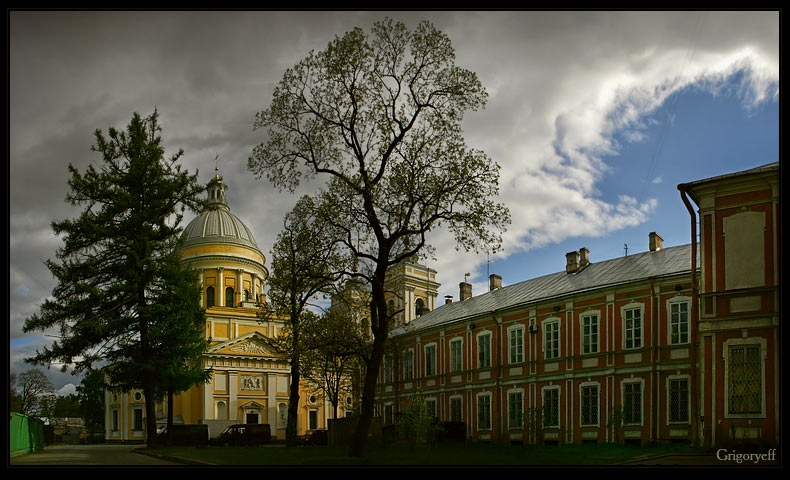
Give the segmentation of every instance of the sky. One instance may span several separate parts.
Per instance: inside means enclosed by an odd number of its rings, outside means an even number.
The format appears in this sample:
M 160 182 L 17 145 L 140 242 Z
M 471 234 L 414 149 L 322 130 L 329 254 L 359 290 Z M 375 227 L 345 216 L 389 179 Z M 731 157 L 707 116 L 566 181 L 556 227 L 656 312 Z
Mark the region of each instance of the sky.
M 592 263 L 648 250 L 648 233 L 659 232 L 666 246 L 690 244 L 690 217 L 680 198 L 676 185 L 779 161 L 779 13 L 775 11 L 686 11 L 670 12 L 588 11 L 193 11 L 129 12 L 9 11 L 9 23 L 9 193 L 9 372 L 18 374 L 30 368 L 42 368 L 60 394 L 72 393 L 81 378 L 60 371 L 60 365 L 34 367 L 22 361 L 53 340 L 54 332 L 22 332 L 22 326 L 50 294 L 56 283 L 42 262 L 53 258 L 62 241 L 52 233 L 51 221 L 77 217 L 80 210 L 66 203 L 68 163 L 82 171 L 102 159 L 92 150 L 95 129 L 125 128 L 135 111 L 145 116 L 157 109 L 167 156 L 183 149 L 183 168 L 199 172 L 201 183 L 212 178 L 217 154 L 231 209 L 250 227 L 267 259 L 283 217 L 303 191 L 290 196 L 246 170 L 253 147 L 265 140 L 265 132 L 252 130 L 255 114 L 269 106 L 274 88 L 287 68 L 356 26 L 368 32 L 374 22 L 388 16 L 412 28 L 426 19 L 451 38 L 458 66 L 474 71 L 490 95 L 486 109 L 467 113 L 462 126 L 468 147 L 482 150 L 501 165 L 500 200 L 509 207 L 513 220 L 504 236 L 503 251 L 488 257 L 456 250 L 453 238 L 444 229 L 430 233 L 436 254 L 423 262 L 438 272 L 440 304 L 446 294 L 458 299 L 458 286 L 468 272 L 475 296 L 487 292 L 489 272 L 501 275 L 505 286 L 565 269 L 565 253 L 588 247 Z M 302 190 L 321 187 L 316 181 Z

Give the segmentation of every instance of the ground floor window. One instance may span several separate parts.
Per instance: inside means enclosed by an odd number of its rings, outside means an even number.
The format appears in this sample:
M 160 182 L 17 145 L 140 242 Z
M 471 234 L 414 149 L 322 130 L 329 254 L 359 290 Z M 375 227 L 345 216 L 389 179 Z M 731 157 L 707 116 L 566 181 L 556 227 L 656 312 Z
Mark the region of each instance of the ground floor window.
M 581 386 L 581 425 L 588 426 L 598 426 L 599 390 L 597 385 Z
M 642 420 L 642 399 L 641 382 L 630 382 L 623 385 L 623 420 L 625 424 L 641 424 Z
M 760 344 L 730 346 L 729 353 L 728 378 L 728 414 L 760 414 L 762 410 L 762 369 L 761 348 Z
M 478 430 L 491 430 L 491 396 L 487 394 L 478 396 L 477 400 L 478 406 Z
M 449 405 L 450 421 L 457 422 L 462 421 L 462 401 L 461 397 L 454 397 L 450 398 Z
M 133 411 L 133 430 L 139 431 L 143 429 L 143 408 L 134 408 Z
M 511 429 L 523 428 L 523 415 L 524 411 L 523 398 L 523 393 L 519 391 L 508 392 L 508 424 Z
M 559 388 L 547 388 L 543 390 L 543 404 L 542 408 L 543 412 L 543 427 L 559 427 Z
M 671 379 L 669 382 L 668 396 L 669 394 L 669 422 L 689 422 L 689 382 L 687 378 L 682 379 Z
M 259 422 L 259 415 L 256 411 L 256 413 L 247 413 L 245 416 L 245 423 L 250 424 L 258 424 Z
M 119 429 L 119 412 L 117 409 L 113 409 L 115 410 L 112 410 L 112 431 L 118 431 Z
M 309 430 L 313 430 L 318 429 L 318 411 L 316 410 L 311 410 L 308 412 L 308 416 L 309 426 L 308 425 Z

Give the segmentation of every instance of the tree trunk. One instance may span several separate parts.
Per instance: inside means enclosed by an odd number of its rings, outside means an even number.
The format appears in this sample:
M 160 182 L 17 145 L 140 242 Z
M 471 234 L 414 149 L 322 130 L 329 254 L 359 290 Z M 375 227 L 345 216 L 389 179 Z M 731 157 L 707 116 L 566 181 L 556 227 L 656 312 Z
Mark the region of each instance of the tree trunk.
M 298 414 L 300 374 L 299 355 L 295 353 L 292 358 L 291 373 L 291 380 L 287 423 L 286 430 L 286 446 L 298 446 L 298 441 L 297 418 Z
M 378 325 L 373 329 L 374 337 L 371 357 L 366 364 L 366 368 L 360 414 L 356 428 L 352 436 L 349 452 L 349 456 L 356 457 L 362 457 L 369 430 L 375 410 L 375 396 L 379 370 L 383 359 L 388 330 L 389 315 L 387 311 L 384 293 L 384 275 L 381 275 L 381 280 L 371 285 L 372 296 L 371 309 L 378 319 Z
M 167 414 L 167 446 L 170 447 L 173 445 L 173 416 L 174 394 L 172 382 L 172 378 L 168 387 Z

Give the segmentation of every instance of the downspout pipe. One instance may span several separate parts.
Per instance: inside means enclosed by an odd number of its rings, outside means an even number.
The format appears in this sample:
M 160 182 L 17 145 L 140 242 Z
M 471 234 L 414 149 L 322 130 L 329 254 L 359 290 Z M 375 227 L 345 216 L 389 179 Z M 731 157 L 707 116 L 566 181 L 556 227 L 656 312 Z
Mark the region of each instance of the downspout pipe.
M 691 270 L 692 292 L 690 331 L 691 337 L 690 341 L 691 381 L 691 416 L 692 436 L 691 441 L 692 445 L 699 446 L 699 406 L 698 386 L 697 382 L 698 376 L 698 368 L 697 364 L 698 349 L 697 326 L 699 315 L 699 290 L 697 276 L 697 217 L 695 211 L 688 198 L 688 186 L 680 183 L 677 187 L 680 192 L 681 198 L 689 213 L 691 220 Z

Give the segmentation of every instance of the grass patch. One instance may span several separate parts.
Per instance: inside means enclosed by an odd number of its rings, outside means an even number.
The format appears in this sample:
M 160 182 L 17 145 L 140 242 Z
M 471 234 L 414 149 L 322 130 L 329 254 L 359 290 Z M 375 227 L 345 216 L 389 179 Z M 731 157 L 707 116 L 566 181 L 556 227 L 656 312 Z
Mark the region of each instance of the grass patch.
M 258 465 L 281 466 L 341 465 L 349 466 L 388 465 L 556 465 L 614 465 L 646 456 L 655 456 L 690 451 L 690 446 L 682 444 L 643 447 L 617 444 L 591 444 L 556 446 L 534 446 L 476 443 L 444 444 L 432 447 L 418 446 L 416 451 L 410 452 L 406 444 L 383 445 L 367 445 L 364 458 L 350 458 L 346 447 L 312 446 L 290 448 L 278 446 L 256 447 L 175 447 L 158 449 L 155 453 L 215 465 Z

